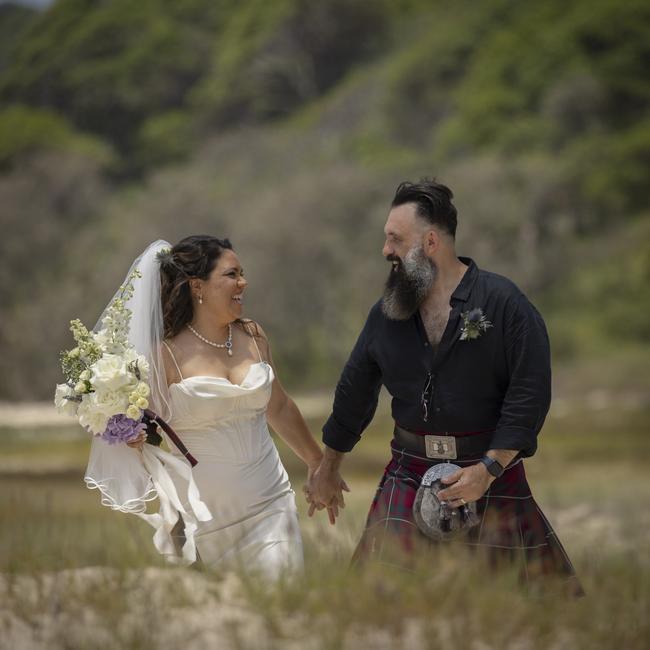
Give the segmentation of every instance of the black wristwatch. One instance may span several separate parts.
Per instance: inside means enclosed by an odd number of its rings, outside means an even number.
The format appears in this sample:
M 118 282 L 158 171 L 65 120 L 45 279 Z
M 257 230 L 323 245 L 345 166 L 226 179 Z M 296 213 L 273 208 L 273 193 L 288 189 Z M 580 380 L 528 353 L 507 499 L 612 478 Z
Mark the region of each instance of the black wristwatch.
M 486 467 L 489 473 L 496 478 L 500 477 L 504 473 L 505 469 L 497 460 L 486 455 L 480 460 Z

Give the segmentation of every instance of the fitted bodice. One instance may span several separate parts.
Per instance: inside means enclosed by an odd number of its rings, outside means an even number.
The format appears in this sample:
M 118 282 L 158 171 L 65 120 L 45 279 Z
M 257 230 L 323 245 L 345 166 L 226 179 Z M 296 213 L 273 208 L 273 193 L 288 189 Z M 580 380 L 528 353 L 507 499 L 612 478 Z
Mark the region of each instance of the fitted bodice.
M 169 386 L 172 412 L 170 423 L 191 451 L 200 455 L 206 454 L 236 462 L 250 462 L 261 456 L 271 443 L 266 422 L 266 409 L 271 395 L 274 373 L 270 365 L 262 361 L 251 365 L 241 384 L 234 384 L 223 377 L 205 376 L 188 377 Z
M 191 471 L 199 491 L 212 516 L 212 520 L 199 523 L 195 536 L 200 558 L 205 565 L 223 568 L 232 563 L 239 568 L 244 566 L 277 575 L 289 567 L 302 567 L 302 549 L 293 489 L 268 430 L 266 411 L 271 396 L 274 373 L 272 367 L 262 360 L 251 365 L 241 384 L 234 384 L 226 378 L 206 375 L 184 377 L 173 356 L 181 380 L 169 386 L 171 409 L 170 423 L 198 462 Z M 181 453 L 171 444 L 172 453 Z

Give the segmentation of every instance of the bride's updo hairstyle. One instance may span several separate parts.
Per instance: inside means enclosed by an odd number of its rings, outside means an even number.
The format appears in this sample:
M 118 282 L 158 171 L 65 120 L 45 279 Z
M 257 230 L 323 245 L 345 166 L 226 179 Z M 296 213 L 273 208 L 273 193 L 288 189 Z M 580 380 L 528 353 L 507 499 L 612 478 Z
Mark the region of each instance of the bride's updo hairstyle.
M 161 251 L 158 256 L 161 273 L 161 296 L 164 331 L 164 339 L 172 338 L 178 334 L 184 326 L 193 319 L 193 307 L 189 280 L 195 278 L 207 280 L 224 250 L 232 250 L 232 245 L 228 239 L 220 239 L 207 235 L 195 235 L 184 238 L 167 251 Z

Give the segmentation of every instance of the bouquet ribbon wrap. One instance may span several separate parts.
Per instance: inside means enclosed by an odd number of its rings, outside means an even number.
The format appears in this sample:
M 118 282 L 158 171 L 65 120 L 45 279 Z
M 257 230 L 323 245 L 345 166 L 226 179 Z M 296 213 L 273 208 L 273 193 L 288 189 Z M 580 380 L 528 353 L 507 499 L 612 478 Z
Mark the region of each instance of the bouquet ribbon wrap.
M 159 446 L 162 439 L 156 431 L 156 425 L 160 426 L 174 444 L 188 461 L 192 467 L 196 466 L 198 461 L 194 458 L 174 430 L 159 416 L 147 408 L 144 412 L 144 421 L 147 426 L 147 443 Z

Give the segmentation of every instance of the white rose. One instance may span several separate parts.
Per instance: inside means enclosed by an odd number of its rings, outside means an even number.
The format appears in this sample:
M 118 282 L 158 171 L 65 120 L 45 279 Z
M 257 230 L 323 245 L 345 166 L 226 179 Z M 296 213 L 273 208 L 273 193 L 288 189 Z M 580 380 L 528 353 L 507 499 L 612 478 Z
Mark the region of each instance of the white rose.
M 85 370 L 80 373 L 79 378 L 79 379 L 83 381 L 87 381 L 91 379 L 91 374 L 89 370 Z
M 133 347 L 125 351 L 123 356 L 127 364 L 132 363 L 137 363 L 137 366 L 140 373 L 140 379 L 144 381 L 148 380 L 150 367 L 148 362 L 145 356 L 137 353 L 137 352 Z
M 101 391 L 83 395 L 82 400 L 78 412 L 80 424 L 94 433 L 98 435 L 104 432 L 109 419 L 114 415 L 127 412 L 129 406 L 127 396 L 122 393 L 111 391 Z
M 102 409 L 98 408 L 97 401 L 97 393 L 84 394 L 78 409 L 79 422 L 84 427 L 96 435 L 101 435 L 106 428 L 109 419 L 112 414 L 106 414 Z
M 69 397 L 74 397 L 75 393 L 73 389 L 66 384 L 58 384 L 56 387 L 54 402 L 58 412 L 66 415 L 75 416 L 77 413 L 78 402 L 66 398 Z
M 128 395 L 123 392 L 102 390 L 97 392 L 95 403 L 96 408 L 109 416 L 115 415 L 120 413 L 125 414 L 129 404 Z
M 145 398 L 149 396 L 150 392 L 150 389 L 148 385 L 144 382 L 140 382 L 137 387 L 136 391 L 138 395 Z
M 116 391 L 132 383 L 132 374 L 128 371 L 126 362 L 122 357 L 112 354 L 104 354 L 102 358 L 95 362 L 91 368 L 93 375 L 91 382 L 97 391 Z
M 142 355 L 139 355 L 138 360 L 138 367 L 140 371 L 141 380 L 146 382 L 150 375 L 150 366 L 148 361 L 146 357 Z

